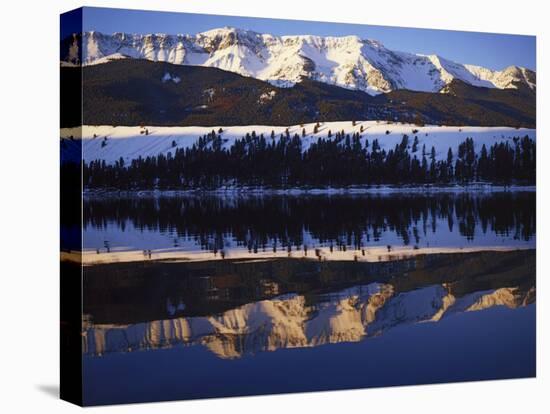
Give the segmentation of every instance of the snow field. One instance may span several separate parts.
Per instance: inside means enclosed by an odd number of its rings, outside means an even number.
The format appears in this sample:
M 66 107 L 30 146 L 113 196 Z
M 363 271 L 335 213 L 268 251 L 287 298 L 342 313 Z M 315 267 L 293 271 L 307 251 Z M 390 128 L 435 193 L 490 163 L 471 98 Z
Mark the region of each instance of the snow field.
M 317 134 L 313 133 L 315 123 L 296 125 L 288 127 L 291 137 L 297 134 L 301 137 L 303 151 L 307 150 L 309 146 L 320 138 L 327 139 L 330 130 L 334 139 L 337 132 L 343 131 L 351 136 L 355 133 L 360 133 L 362 146 L 368 139 L 370 152 L 373 140 L 377 138 L 381 148 L 387 151 L 400 144 L 405 134 L 409 136 L 409 153 L 421 159 L 424 144 L 428 158 L 433 145 L 438 160 L 446 159 L 449 147 L 456 158 L 459 144 L 469 137 L 473 138 L 476 152 L 480 153 L 483 143 L 488 148 L 495 143 L 508 141 L 513 146 L 513 138 L 527 136 L 536 140 L 536 129 L 506 127 L 438 126 L 433 125 L 417 126 L 413 124 L 395 123 L 388 124 L 384 121 L 359 121 L 353 126 L 351 121 L 321 122 Z M 110 165 L 122 157 L 125 162 L 142 157 L 172 154 L 179 148 L 188 148 L 198 142 L 198 138 L 214 131 L 218 134 L 218 129 L 222 129 L 223 148 L 228 148 L 237 140 L 254 131 L 259 137 L 262 133 L 269 144 L 271 140 L 271 131 L 275 133 L 275 141 L 279 140 L 281 134 L 285 134 L 287 127 L 262 125 L 201 127 L 197 126 L 173 127 L 145 126 L 87 126 L 82 126 L 82 156 L 85 161 L 103 160 Z M 77 128 L 61 129 L 61 138 L 65 139 L 70 149 L 71 136 L 77 138 L 80 132 Z M 412 153 L 412 147 L 415 136 L 419 138 L 417 153 Z M 306 132 L 306 136 L 302 137 L 303 128 Z

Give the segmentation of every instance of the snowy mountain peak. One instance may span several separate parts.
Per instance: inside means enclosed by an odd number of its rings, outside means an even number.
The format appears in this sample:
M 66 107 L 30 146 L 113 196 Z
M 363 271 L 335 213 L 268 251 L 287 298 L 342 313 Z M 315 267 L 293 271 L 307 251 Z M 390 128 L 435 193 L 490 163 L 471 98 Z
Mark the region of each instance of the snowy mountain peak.
M 210 30 L 198 33 L 198 36 L 203 36 L 212 38 L 217 36 L 222 37 L 233 35 L 250 36 L 260 36 L 260 34 L 254 31 L 250 30 L 246 30 L 230 26 L 223 26 L 225 27 L 210 29 Z
M 78 64 L 78 49 L 82 47 L 82 63 L 86 65 L 103 63 L 126 57 L 168 62 L 181 65 L 193 65 L 214 67 L 267 81 L 279 86 L 291 86 L 305 77 L 315 80 L 351 89 L 358 89 L 374 94 L 400 89 L 431 92 L 445 91 L 445 87 L 455 78 L 474 86 L 505 89 L 524 86 L 532 90 L 537 89 L 535 72 L 513 65 L 499 72 L 478 66 L 456 63 L 437 55 L 422 55 L 389 50 L 378 41 L 363 39 L 353 35 L 340 37 L 308 35 L 291 35 L 279 36 L 231 27 L 222 27 L 193 35 L 143 34 L 116 33 L 109 35 L 94 31 L 83 33 L 82 39 L 67 39 L 63 42 L 61 55 L 63 63 Z

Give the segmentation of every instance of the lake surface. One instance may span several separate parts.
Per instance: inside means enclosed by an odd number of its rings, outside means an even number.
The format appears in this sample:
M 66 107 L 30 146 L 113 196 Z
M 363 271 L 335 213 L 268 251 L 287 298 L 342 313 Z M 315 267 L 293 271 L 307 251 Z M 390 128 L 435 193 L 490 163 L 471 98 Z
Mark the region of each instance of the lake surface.
M 152 198 L 114 198 L 86 200 L 84 204 L 84 253 L 92 260 L 101 261 L 142 260 L 141 255 L 131 256 L 130 252 L 138 252 L 154 258 L 157 252 L 163 258 L 177 257 L 207 259 L 237 257 L 243 258 L 265 253 L 269 257 L 291 253 L 293 257 L 321 256 L 325 259 L 351 257 L 356 253 L 359 259 L 379 258 L 381 252 L 390 253 L 396 250 L 413 250 L 441 248 L 462 249 L 486 247 L 515 248 L 533 248 L 535 244 L 535 192 L 521 193 L 435 194 L 428 195 L 404 194 L 348 196 L 243 196 L 239 197 L 203 196 Z
M 536 375 L 535 306 L 535 196 L 534 192 L 469 194 L 322 196 L 112 198 L 84 200 L 84 253 L 99 259 L 84 267 L 83 329 L 84 402 L 89 405 L 113 403 L 279 393 L 458 381 L 529 377 Z

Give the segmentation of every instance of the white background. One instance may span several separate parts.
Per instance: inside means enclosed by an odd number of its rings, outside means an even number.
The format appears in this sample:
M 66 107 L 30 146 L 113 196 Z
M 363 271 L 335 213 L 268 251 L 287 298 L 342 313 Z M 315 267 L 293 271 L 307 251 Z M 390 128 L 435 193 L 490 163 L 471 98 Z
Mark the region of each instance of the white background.
M 0 81 L 0 180 L 0 261 L 0 410 L 6 413 L 23 412 L 75 412 L 78 408 L 58 399 L 58 246 L 58 49 L 59 45 L 58 22 L 60 13 L 81 6 L 81 2 L 68 0 L 42 1 L 4 0 L 0 16 Z M 537 292 L 538 322 L 538 379 L 394 388 L 166 403 L 126 405 L 101 408 L 102 412 L 133 413 L 198 412 L 223 410 L 224 414 L 234 413 L 329 412 L 355 410 L 363 412 L 503 412 L 548 412 L 550 387 L 549 375 L 548 316 L 548 243 L 550 232 L 547 207 L 549 167 L 548 104 L 548 54 L 550 50 L 548 14 L 542 1 L 483 1 L 479 0 L 429 1 L 390 1 L 255 0 L 205 1 L 147 0 L 103 1 L 87 0 L 84 5 L 134 8 L 373 24 L 500 32 L 537 35 L 538 141 L 538 269 Z

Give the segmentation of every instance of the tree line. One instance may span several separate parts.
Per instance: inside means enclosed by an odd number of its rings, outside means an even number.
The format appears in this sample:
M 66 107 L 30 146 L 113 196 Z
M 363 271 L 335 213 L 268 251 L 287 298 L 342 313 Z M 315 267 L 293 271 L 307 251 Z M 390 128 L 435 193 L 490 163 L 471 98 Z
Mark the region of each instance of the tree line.
M 176 141 L 172 142 L 173 151 L 155 156 L 140 157 L 128 163 L 122 158 L 111 164 L 98 160 L 83 163 L 84 184 L 86 188 L 147 189 L 217 188 L 225 185 L 278 187 L 374 185 L 383 184 L 440 184 L 482 182 L 505 184 L 515 183 L 535 184 L 536 144 L 534 140 L 526 136 L 495 143 L 488 148 L 485 144 L 476 152 L 474 138 L 468 138 L 459 145 L 456 155 L 450 146 L 444 159 L 436 159 L 436 148 L 418 144 L 418 136 L 410 137 L 404 134 L 400 143 L 388 150 L 382 149 L 378 139 L 364 141 L 359 132 L 350 135 L 343 131 L 329 132 L 327 138 L 320 138 L 304 150 L 301 136 L 297 134 L 291 135 L 288 130 L 277 138 L 272 130 L 271 136 L 257 135 L 254 131 L 226 146 L 221 129 L 200 137 L 191 147 L 179 148 Z

